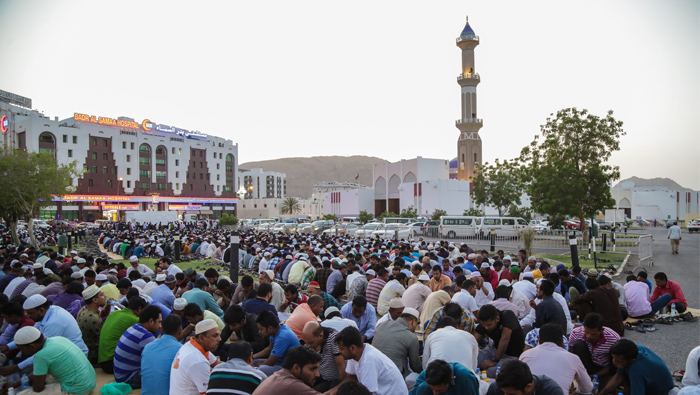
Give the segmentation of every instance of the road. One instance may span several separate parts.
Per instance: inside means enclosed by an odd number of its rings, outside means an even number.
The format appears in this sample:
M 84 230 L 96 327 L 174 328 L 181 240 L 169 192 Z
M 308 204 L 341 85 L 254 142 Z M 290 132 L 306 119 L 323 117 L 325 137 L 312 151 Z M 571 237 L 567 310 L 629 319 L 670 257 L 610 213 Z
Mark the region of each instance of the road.
M 654 239 L 653 246 L 653 255 L 654 266 L 646 268 L 653 284 L 653 275 L 658 272 L 664 272 L 670 280 L 676 281 L 681 287 L 690 307 L 700 309 L 700 234 L 684 234 L 680 246 L 678 255 L 671 255 L 670 250 L 670 244 L 666 237 L 667 231 L 662 227 L 656 227 L 644 232 L 652 235 Z M 681 322 L 670 326 L 664 325 L 657 325 L 658 331 L 650 333 L 640 333 L 633 331 L 626 331 L 625 337 L 649 348 L 665 360 L 672 372 L 677 370 L 684 369 L 687 356 L 689 352 L 700 344 L 700 320 L 693 323 Z M 624 285 L 624 273 L 620 278 L 614 279 Z M 631 270 L 631 266 L 624 269 Z M 637 262 L 634 258 L 631 263 Z

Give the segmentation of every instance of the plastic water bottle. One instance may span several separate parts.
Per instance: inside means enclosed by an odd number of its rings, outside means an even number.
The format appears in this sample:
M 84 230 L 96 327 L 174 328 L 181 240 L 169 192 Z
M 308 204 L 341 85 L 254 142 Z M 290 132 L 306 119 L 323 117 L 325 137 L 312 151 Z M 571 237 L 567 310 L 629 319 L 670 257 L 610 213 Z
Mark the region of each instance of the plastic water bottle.
M 671 307 L 671 316 L 674 317 L 678 316 L 678 312 L 676 308 L 676 303 L 673 303 Z
M 21 388 L 22 390 L 30 388 L 29 387 L 29 380 L 26 374 L 21 376 Z
M 111 299 L 107 299 L 108 303 L 112 306 L 117 310 L 120 310 L 124 308 L 124 306 L 115 300 L 110 298 Z
M 593 387 L 592 394 L 597 394 L 599 389 L 599 383 L 598 376 L 596 375 L 594 375 L 592 382 Z
M 15 389 L 13 387 L 9 387 L 8 390 L 8 391 L 7 395 L 15 395 Z
M 496 376 L 497 378 L 500 373 L 501 367 L 499 367 L 501 366 L 497 367 L 496 372 Z

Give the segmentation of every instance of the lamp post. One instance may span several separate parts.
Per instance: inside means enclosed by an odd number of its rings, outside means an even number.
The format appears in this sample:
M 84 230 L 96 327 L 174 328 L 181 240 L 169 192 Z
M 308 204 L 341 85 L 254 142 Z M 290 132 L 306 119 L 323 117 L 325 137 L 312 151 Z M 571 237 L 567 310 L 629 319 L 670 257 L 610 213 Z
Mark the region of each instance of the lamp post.
M 123 183 L 123 178 L 121 177 L 119 178 L 118 191 L 118 197 L 120 197 L 121 187 L 122 189 Z M 118 220 L 121 220 L 120 216 L 120 212 L 118 208 L 120 200 L 118 198 L 117 209 L 117 216 Z

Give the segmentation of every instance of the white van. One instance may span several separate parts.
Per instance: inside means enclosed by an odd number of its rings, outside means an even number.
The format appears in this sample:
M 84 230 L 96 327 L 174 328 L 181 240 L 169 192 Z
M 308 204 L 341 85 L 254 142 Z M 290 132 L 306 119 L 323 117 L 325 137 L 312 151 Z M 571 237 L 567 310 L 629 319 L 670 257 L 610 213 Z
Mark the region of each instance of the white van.
M 476 224 L 476 232 L 480 235 L 485 235 L 489 234 L 491 230 L 496 230 L 498 235 L 498 230 L 506 230 L 513 234 L 517 233 L 515 231 L 527 228 L 529 226 L 527 221 L 522 218 L 514 217 L 478 217 Z
M 388 218 L 384 218 L 384 224 L 389 224 L 393 223 L 406 224 L 413 222 L 416 222 L 416 219 L 397 217 L 386 217 Z
M 440 237 L 446 238 L 465 237 L 470 237 L 475 235 L 477 230 L 476 223 L 478 217 L 468 216 L 440 216 L 440 224 L 438 230 Z

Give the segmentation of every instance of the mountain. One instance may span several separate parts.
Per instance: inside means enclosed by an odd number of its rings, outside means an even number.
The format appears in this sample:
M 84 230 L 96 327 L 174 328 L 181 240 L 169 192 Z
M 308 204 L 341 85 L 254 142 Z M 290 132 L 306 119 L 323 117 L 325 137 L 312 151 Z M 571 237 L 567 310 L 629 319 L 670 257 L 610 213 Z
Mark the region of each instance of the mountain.
M 689 188 L 683 187 L 677 183 L 673 180 L 668 178 L 659 178 L 647 179 L 636 177 L 631 177 L 624 180 L 619 181 L 614 187 L 619 187 L 623 182 L 628 181 L 633 181 L 636 187 L 650 187 L 663 186 L 668 187 L 669 190 L 689 190 Z
M 239 164 L 239 169 L 261 168 L 265 171 L 281 172 L 286 174 L 287 190 L 286 196 L 305 198 L 310 198 L 314 184 L 325 181 L 356 182 L 368 186 L 372 186 L 372 170 L 374 164 L 383 164 L 388 161 L 380 158 L 365 156 L 319 156 L 315 157 L 296 157 L 243 163 Z M 354 179 L 359 173 L 359 179 Z

